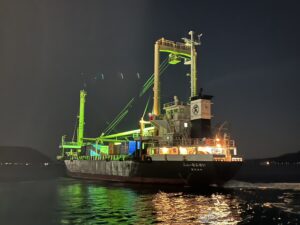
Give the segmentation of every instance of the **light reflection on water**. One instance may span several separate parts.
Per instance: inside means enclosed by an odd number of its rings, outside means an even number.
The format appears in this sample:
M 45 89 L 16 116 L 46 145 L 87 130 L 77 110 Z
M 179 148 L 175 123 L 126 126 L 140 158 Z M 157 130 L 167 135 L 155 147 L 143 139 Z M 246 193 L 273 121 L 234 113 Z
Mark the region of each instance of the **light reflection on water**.
M 237 201 L 228 195 L 223 195 L 218 193 L 205 196 L 200 196 L 187 194 L 187 195 L 179 193 L 181 194 L 167 193 L 161 192 L 156 194 L 153 200 L 154 205 L 157 212 L 157 219 L 165 223 L 179 223 L 184 224 L 203 223 L 220 224 L 237 224 L 241 220 L 240 216 L 239 205 Z
M 79 184 L 71 184 L 67 186 L 63 185 L 59 190 L 59 198 L 62 199 L 59 211 L 61 212 L 61 218 L 60 222 L 63 224 L 80 224 L 84 223 L 93 224 L 99 223 L 100 224 L 104 223 L 115 224 L 119 223 L 122 224 L 149 224 L 153 221 L 149 213 L 149 208 L 148 204 L 151 200 L 151 196 L 138 196 L 136 192 L 130 189 L 126 188 L 104 186 L 91 183 L 83 183 Z
M 62 200 L 61 209 L 61 218 L 60 222 L 63 224 L 73 224 L 88 223 L 92 224 L 99 223 L 141 224 L 151 224 L 155 223 L 166 224 L 222 224 L 237 224 L 241 219 L 240 215 L 241 211 L 238 200 L 229 194 L 203 192 L 201 195 L 195 193 L 177 192 L 170 190 L 162 191 L 153 189 L 143 189 L 143 187 L 138 187 L 131 188 L 116 186 L 101 186 L 94 183 L 82 184 L 74 183 L 76 184 L 64 185 L 59 189 L 59 195 Z
M 296 211 L 299 206 L 299 194 L 298 190 L 292 191 L 287 191 L 281 185 L 279 189 L 269 190 L 261 187 L 266 185 L 248 188 L 238 185 L 225 189 L 209 189 L 198 191 L 187 189 L 180 189 L 161 188 L 145 186 L 131 186 L 119 184 L 87 182 L 70 180 L 69 184 L 64 183 L 59 188 L 59 198 L 61 202 L 59 210 L 60 214 L 60 224 L 174 224 L 206 224 L 223 225 L 246 224 L 298 224 L 299 220 L 299 215 Z M 296 199 L 291 200 L 294 196 Z
M 112 183 L 103 183 L 62 178 L 54 180 L 8 183 L 0 183 L 0 224 L 44 225 L 61 224 L 133 224 L 212 224 L 216 225 L 251 224 L 300 224 L 300 184 L 289 185 L 279 184 L 242 184 L 236 183 L 228 185 L 227 188 L 220 189 L 192 190 L 184 188 L 177 188 L 150 186 L 142 186 Z

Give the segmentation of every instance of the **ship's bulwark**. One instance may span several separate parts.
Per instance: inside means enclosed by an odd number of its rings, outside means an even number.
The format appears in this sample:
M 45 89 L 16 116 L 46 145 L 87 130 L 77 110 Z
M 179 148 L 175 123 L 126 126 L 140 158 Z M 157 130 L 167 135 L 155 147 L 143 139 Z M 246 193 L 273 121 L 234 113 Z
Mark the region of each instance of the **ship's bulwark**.
M 65 160 L 66 167 L 70 176 L 78 178 L 91 179 L 96 179 L 110 181 L 159 184 L 177 184 L 191 186 L 199 186 L 215 184 L 219 185 L 223 184 L 234 176 L 241 166 L 241 162 L 196 161 L 153 161 L 149 162 L 127 161 L 114 161 L 92 160 Z

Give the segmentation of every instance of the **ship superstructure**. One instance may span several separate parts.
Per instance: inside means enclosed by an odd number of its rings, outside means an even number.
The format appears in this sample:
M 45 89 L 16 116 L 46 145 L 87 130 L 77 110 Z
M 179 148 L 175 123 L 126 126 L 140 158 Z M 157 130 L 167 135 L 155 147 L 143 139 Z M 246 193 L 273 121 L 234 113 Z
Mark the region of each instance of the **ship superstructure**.
M 80 91 L 80 106 L 78 120 L 77 137 L 76 141 L 67 142 L 63 135 L 61 146 L 62 154 L 57 158 L 65 160 L 69 174 L 74 177 L 110 180 L 127 182 L 166 183 L 192 185 L 222 184 L 232 177 L 241 165 L 242 158 L 238 157 L 235 143 L 228 134 L 219 129 L 213 132 L 211 126 L 212 113 L 211 109 L 213 96 L 203 94 L 202 89 L 198 92 L 197 85 L 196 46 L 200 44 L 200 34 L 195 42 L 194 37 L 194 31 L 189 31 L 190 38 L 183 38 L 183 42 L 175 42 L 162 38 L 156 41 L 154 48 L 154 74 L 146 83 L 142 92 L 153 85 L 153 111 L 147 115 L 149 120 L 145 120 L 148 102 L 142 117 L 139 122 L 139 129 L 113 134 L 109 134 L 113 127 L 125 117 L 133 101 L 133 98 L 112 122 L 109 127 L 96 138 L 84 138 L 84 111 L 86 91 Z M 174 101 L 161 105 L 160 96 L 160 78 L 162 70 L 160 53 L 168 53 L 168 63 L 172 65 L 182 62 L 190 67 L 190 98 L 185 102 L 174 96 Z

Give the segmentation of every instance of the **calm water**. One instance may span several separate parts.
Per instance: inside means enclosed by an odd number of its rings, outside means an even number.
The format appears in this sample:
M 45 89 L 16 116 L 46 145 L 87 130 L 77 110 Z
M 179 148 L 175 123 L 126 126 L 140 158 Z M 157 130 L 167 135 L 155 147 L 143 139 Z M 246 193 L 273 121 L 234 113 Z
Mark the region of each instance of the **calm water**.
M 0 225 L 17 224 L 41 225 L 54 224 L 212 224 L 216 225 L 235 224 L 300 224 L 300 184 L 255 184 L 232 182 L 222 189 L 212 189 L 197 191 L 184 188 L 179 189 L 161 188 L 146 186 L 126 185 L 85 181 L 63 178 L 53 180 L 21 182 L 0 183 Z

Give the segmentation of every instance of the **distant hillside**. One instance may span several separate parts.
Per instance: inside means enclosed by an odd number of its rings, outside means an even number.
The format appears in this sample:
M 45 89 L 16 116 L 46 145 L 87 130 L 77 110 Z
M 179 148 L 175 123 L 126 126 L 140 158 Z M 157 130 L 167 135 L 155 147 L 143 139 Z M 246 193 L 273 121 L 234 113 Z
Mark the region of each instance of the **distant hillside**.
M 269 158 L 270 161 L 283 162 L 300 162 L 300 151 L 299 151 L 295 153 L 290 153 L 282 155 L 277 157 L 271 158 Z
M 241 168 L 236 175 L 235 178 L 237 180 L 249 182 L 300 182 L 300 152 L 296 152 L 294 153 L 290 153 L 286 154 L 276 157 L 257 159 L 245 160 Z
M 22 147 L 4 146 L 0 146 L 0 162 L 23 162 L 36 163 L 51 162 L 52 160 L 38 151 L 34 149 L 27 147 Z
M 267 158 L 257 159 L 250 159 L 245 161 L 267 161 L 284 162 L 300 162 L 300 151 L 294 153 L 290 153 L 284 154 L 280 156 Z

